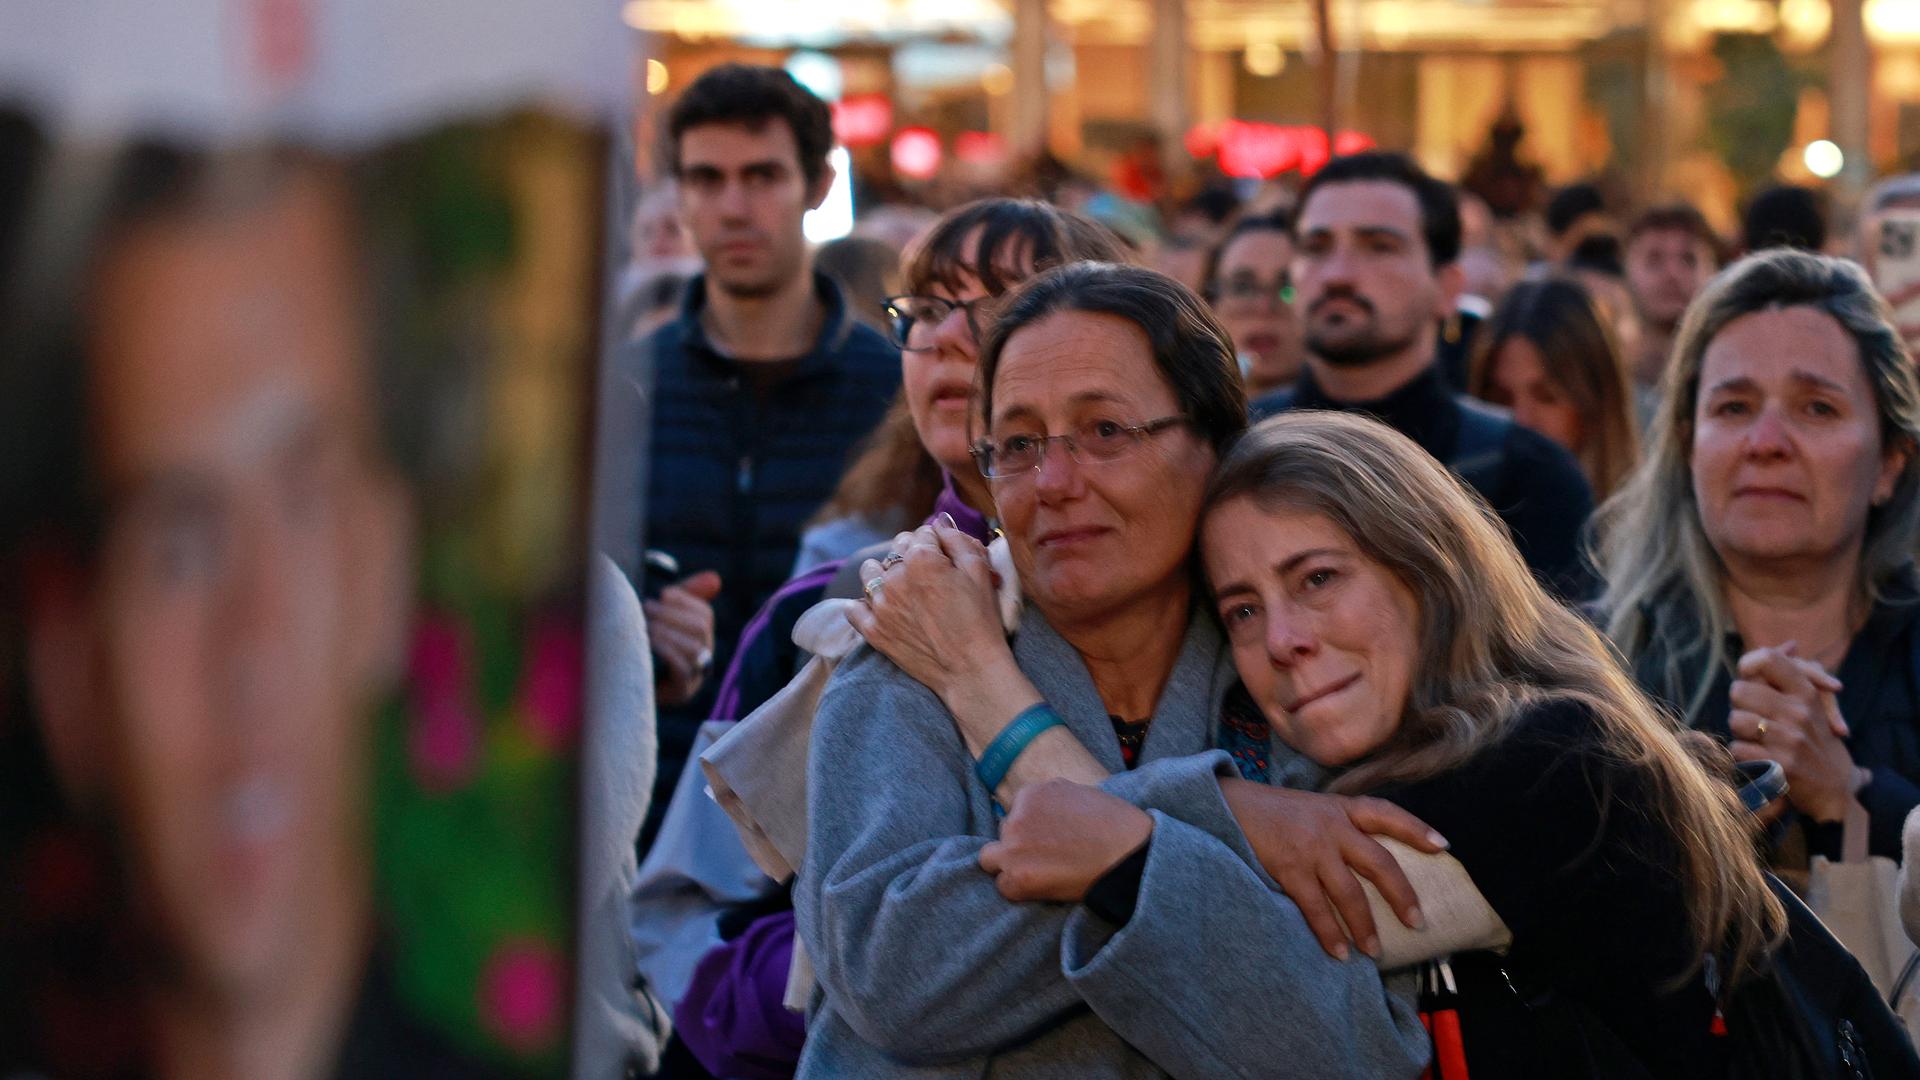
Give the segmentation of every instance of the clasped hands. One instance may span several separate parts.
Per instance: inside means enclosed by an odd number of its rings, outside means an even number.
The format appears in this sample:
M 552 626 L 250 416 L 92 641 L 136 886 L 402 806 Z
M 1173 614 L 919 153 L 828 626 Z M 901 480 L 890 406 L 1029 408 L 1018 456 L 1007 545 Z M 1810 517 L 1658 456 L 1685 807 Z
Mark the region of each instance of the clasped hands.
M 1842 684 L 1815 661 L 1797 654 L 1797 644 L 1790 641 L 1781 645 L 1754 649 L 1740 657 L 1730 692 L 1729 728 L 1734 738 L 1730 748 L 1735 760 L 1774 760 L 1781 765 L 1788 783 L 1786 802 L 1818 822 L 1842 821 L 1848 803 L 1866 779 L 1843 741 L 1850 733 L 1836 700 Z M 1771 819 L 1785 809 L 1778 802 L 1767 813 Z

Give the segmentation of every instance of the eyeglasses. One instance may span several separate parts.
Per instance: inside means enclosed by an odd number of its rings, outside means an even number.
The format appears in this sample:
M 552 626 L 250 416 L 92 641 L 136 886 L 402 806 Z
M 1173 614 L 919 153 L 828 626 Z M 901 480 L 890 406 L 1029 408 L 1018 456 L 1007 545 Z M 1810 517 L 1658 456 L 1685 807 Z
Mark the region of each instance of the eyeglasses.
M 1275 300 L 1283 304 L 1291 304 L 1295 297 L 1295 290 L 1288 278 L 1283 276 L 1271 282 L 1265 282 L 1250 278 L 1234 278 L 1218 286 L 1215 295 L 1216 302 L 1231 301 L 1242 303 L 1270 303 Z
M 911 336 L 916 327 L 923 327 L 929 333 L 958 308 L 965 314 L 970 334 L 977 340 L 980 336 L 975 309 L 989 298 L 981 298 L 969 301 L 958 301 L 932 296 L 902 295 L 886 298 L 883 302 L 890 339 L 896 347 L 911 351 L 923 351 L 935 347 L 929 342 L 912 344 Z
M 980 440 L 971 451 L 983 476 L 1003 480 L 1037 471 L 1044 461 L 1049 444 L 1060 440 L 1073 461 L 1082 465 L 1104 463 L 1124 457 L 1149 438 L 1163 431 L 1191 423 L 1185 416 L 1170 416 L 1131 426 L 1106 418 L 1081 423 L 1071 433 L 1047 436 L 1029 433 L 1017 433 L 993 440 Z

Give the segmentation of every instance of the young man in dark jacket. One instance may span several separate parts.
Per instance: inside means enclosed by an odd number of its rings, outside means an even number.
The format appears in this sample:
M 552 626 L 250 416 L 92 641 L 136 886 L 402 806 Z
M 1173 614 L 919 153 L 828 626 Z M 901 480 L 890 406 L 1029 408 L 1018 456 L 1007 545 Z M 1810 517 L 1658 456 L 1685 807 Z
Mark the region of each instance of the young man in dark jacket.
M 711 706 L 710 670 L 721 669 L 747 620 L 790 574 L 802 523 L 833 490 L 853 446 L 873 428 L 899 389 L 899 354 L 876 332 L 853 320 L 836 286 L 813 269 L 802 227 L 804 214 L 822 202 L 833 179 L 831 118 L 826 105 L 780 69 L 730 63 L 703 74 L 685 90 L 667 114 L 667 159 L 678 183 L 678 214 L 705 262 L 705 273 L 690 285 L 680 315 L 638 345 L 652 369 L 650 450 L 644 492 L 646 546 L 672 554 L 686 577 L 646 604 L 659 678 L 660 765 L 653 806 L 664 807 L 695 731 Z

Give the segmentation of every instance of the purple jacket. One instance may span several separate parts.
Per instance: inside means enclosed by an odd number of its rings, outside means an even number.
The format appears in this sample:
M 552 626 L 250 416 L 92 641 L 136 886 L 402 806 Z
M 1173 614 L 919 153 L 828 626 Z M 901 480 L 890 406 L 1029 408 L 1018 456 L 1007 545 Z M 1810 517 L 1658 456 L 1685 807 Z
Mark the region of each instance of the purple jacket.
M 674 1013 L 674 1023 L 683 1044 L 714 1076 L 752 1080 L 781 1080 L 793 1076 L 805 1037 L 805 1018 L 784 1006 L 794 935 L 794 915 L 790 909 L 758 918 L 738 937 L 714 948 L 702 957 Z M 720 687 L 711 719 L 735 720 L 751 713 L 797 673 L 792 655 L 776 646 L 790 645 L 793 625 L 798 616 L 820 600 L 844 562 L 831 562 L 802 573 L 777 590 L 746 627 Z M 949 476 L 934 505 L 933 516 L 948 513 L 960 529 L 985 543 L 992 531 L 986 518 L 959 499 Z

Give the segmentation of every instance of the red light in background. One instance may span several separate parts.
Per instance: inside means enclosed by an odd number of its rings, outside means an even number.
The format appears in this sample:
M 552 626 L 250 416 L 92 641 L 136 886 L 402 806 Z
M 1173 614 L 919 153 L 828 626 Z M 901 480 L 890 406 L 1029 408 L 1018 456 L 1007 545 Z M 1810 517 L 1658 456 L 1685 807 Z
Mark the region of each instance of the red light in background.
M 1006 155 L 1005 139 L 991 132 L 965 131 L 956 136 L 954 143 L 954 155 L 959 161 L 971 164 L 990 164 L 1002 161 Z
M 1378 145 L 1368 134 L 1352 131 L 1341 132 L 1330 147 L 1324 131 L 1313 126 L 1284 126 L 1254 121 L 1228 120 L 1223 122 L 1197 125 L 1189 129 L 1182 140 L 1187 153 L 1196 158 L 1215 156 L 1222 171 L 1236 178 L 1267 179 L 1294 169 L 1309 177 L 1323 167 L 1334 153 L 1345 155 L 1370 149 Z
M 1266 179 L 1295 167 L 1300 159 L 1301 151 L 1293 129 L 1263 123 L 1232 120 L 1222 124 L 1219 134 L 1218 164 L 1228 175 L 1241 178 Z
M 939 138 L 932 130 L 924 127 L 910 127 L 901 130 L 894 137 L 890 151 L 891 162 L 896 172 L 913 179 L 927 179 L 937 171 L 942 161 L 943 152 Z
M 1183 139 L 1184 148 L 1191 157 L 1202 158 L 1212 156 L 1218 151 L 1220 138 L 1219 131 L 1220 125 L 1213 123 L 1196 124 L 1188 130 Z
M 1349 130 L 1341 132 L 1335 137 L 1334 150 L 1336 154 L 1343 156 L 1362 152 L 1377 147 L 1376 141 L 1364 133 Z
M 893 124 L 892 104 L 884 94 L 861 94 L 847 97 L 832 104 L 832 120 L 835 137 L 841 144 L 850 148 L 875 145 L 884 141 Z
M 1303 176 L 1311 176 L 1319 171 L 1331 158 L 1331 148 L 1325 131 L 1321 128 L 1304 126 L 1293 129 L 1297 134 L 1299 150 L 1298 166 Z

